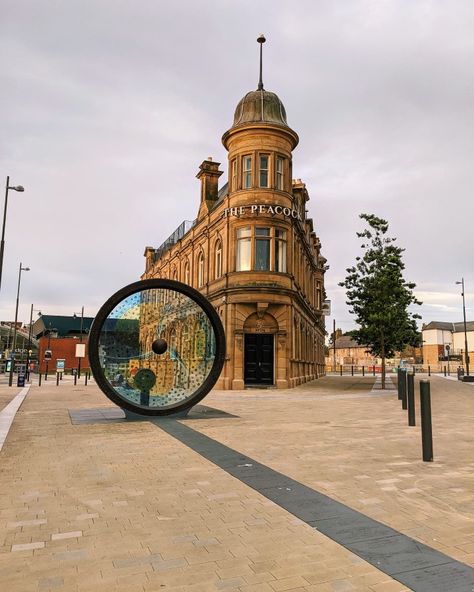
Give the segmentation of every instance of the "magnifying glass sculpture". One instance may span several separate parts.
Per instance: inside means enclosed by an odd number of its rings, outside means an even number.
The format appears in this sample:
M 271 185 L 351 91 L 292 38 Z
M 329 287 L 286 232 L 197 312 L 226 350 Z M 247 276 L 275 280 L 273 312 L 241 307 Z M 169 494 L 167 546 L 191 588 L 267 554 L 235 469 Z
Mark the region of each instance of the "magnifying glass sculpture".
M 186 285 L 176 281 L 161 279 L 149 279 L 128 285 L 116 293 L 102 306 L 93 322 L 89 339 L 89 353 L 91 368 L 96 382 L 107 397 L 122 408 L 139 415 L 158 416 L 177 414 L 189 409 L 205 397 L 214 386 L 223 367 L 225 356 L 225 337 L 221 321 L 214 308 L 201 293 Z

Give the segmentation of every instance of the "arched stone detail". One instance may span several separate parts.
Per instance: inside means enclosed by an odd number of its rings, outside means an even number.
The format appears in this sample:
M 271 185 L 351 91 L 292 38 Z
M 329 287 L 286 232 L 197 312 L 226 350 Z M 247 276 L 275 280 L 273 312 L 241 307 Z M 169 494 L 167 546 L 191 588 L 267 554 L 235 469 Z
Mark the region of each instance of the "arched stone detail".
M 248 316 L 244 323 L 243 327 L 244 333 L 277 333 L 279 329 L 278 324 L 275 318 L 270 314 L 266 313 L 262 316 L 257 313 L 253 313 Z

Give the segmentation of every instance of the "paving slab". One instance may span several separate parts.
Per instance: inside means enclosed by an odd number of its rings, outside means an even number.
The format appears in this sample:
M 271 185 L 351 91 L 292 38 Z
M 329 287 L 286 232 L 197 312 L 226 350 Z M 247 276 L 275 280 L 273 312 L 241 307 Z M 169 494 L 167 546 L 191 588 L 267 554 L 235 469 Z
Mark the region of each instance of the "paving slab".
M 148 421 L 126 422 L 93 384 L 34 385 L 15 417 L 0 457 L 0 589 L 25 592 L 42 589 L 103 591 L 116 590 L 166 591 L 287 589 L 311 591 L 356 590 L 370 592 L 432 591 L 439 582 L 456 592 L 465 590 L 465 566 L 474 566 L 472 386 L 435 378 L 431 381 L 435 462 L 422 463 L 419 427 L 408 427 L 395 392 L 375 391 L 373 378 L 333 377 L 287 391 L 211 392 L 204 405 L 218 411 L 178 422 L 197 434 L 190 447 Z M 425 563 L 410 571 L 410 584 L 401 582 L 358 556 L 357 552 L 371 552 L 371 546 L 350 550 L 282 507 L 296 501 L 307 521 L 329 520 L 338 503 L 418 543 L 447 556 L 452 569 L 448 578 L 443 564 Z M 193 449 L 201 434 L 212 440 L 204 449 L 211 455 L 216 442 L 236 452 L 235 460 L 224 450 L 216 456 L 219 466 Z M 273 472 L 271 480 L 259 479 L 261 466 Z M 311 491 L 320 494 L 317 514 L 314 509 Z M 73 423 L 74 412 L 84 410 L 83 422 Z M 255 490 L 242 481 L 246 473 L 254 479 Z M 370 544 L 371 538 L 347 543 L 353 545 Z M 93 423 L 107 409 L 103 423 Z M 411 553 L 402 546 L 396 554 Z

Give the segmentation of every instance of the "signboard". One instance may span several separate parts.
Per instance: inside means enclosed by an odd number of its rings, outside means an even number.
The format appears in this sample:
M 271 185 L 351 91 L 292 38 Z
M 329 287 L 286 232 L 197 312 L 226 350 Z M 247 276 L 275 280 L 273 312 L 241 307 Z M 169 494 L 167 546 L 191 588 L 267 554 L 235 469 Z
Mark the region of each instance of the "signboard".
M 322 312 L 324 316 L 330 316 L 331 314 L 331 300 L 324 300 L 323 303 L 322 308 Z
M 230 216 L 234 216 L 239 217 L 248 214 L 257 216 L 261 214 L 282 215 L 287 218 L 302 220 L 301 213 L 297 210 L 279 205 L 263 204 L 255 204 L 251 205 L 244 205 L 226 208 L 221 217 L 226 218 Z
M 83 358 L 85 357 L 85 353 L 86 345 L 81 343 L 75 345 L 75 357 L 79 358 Z
M 65 359 L 57 359 L 56 362 L 56 371 L 59 372 L 63 372 L 65 369 Z
M 51 360 L 52 358 L 52 351 L 50 350 L 45 350 L 44 355 L 44 359 L 47 360 Z

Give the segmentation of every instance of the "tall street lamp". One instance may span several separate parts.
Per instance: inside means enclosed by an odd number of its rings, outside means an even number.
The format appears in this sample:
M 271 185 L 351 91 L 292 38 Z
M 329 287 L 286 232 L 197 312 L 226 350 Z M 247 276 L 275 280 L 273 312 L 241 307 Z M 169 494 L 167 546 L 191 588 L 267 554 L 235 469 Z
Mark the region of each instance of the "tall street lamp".
M 13 374 L 15 359 L 16 342 L 17 332 L 17 321 L 18 315 L 19 299 L 21 280 L 21 275 L 22 271 L 30 271 L 30 268 L 26 267 L 22 267 L 22 263 L 20 261 L 18 280 L 17 295 L 16 302 L 15 319 L 14 323 L 13 344 L 11 356 L 10 370 L 9 381 L 9 386 L 12 386 L 13 380 Z
M 3 264 L 5 237 L 5 231 L 7 210 L 8 200 L 8 194 L 9 190 L 13 190 L 19 192 L 24 192 L 24 187 L 20 185 L 16 186 L 9 186 L 9 176 L 7 176 L 6 185 L 5 195 L 4 210 L 2 232 L 0 247 L 0 288 L 1 286 Z
M 80 335 L 80 343 L 82 343 L 83 337 L 83 328 L 84 310 L 84 306 L 82 306 L 81 313 Z M 80 378 L 81 372 L 81 357 L 78 357 L 78 363 L 77 374 L 78 378 Z M 77 319 L 77 313 L 73 313 L 73 317 Z
M 30 371 L 29 372 L 30 364 L 30 357 L 32 349 L 32 334 L 33 316 L 33 312 L 36 310 L 40 316 L 41 315 L 41 311 L 34 309 L 34 304 L 31 304 L 30 319 L 29 327 L 28 342 L 27 366 L 27 372 L 26 370 L 27 379 L 29 379 Z
M 469 353 L 467 335 L 466 313 L 465 304 L 465 293 L 464 278 L 460 281 L 456 281 L 456 285 L 462 285 L 463 312 L 464 331 L 465 341 L 465 355 L 466 371 L 466 375 L 469 376 Z

